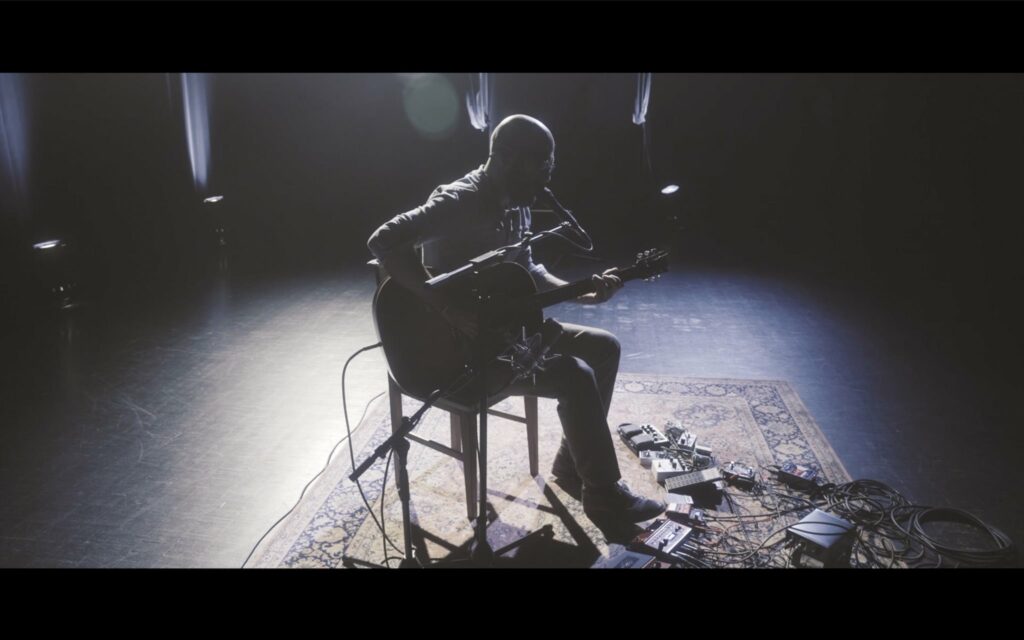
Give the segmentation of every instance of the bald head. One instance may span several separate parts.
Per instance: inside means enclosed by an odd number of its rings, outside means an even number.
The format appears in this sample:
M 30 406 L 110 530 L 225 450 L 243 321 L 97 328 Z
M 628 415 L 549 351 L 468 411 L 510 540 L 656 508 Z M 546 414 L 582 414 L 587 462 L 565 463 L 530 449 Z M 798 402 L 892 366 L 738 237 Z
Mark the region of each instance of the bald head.
M 499 156 L 506 162 L 514 162 L 520 160 L 546 159 L 553 153 L 555 145 L 552 133 L 543 123 L 532 117 L 524 115 L 512 115 L 501 121 L 492 133 L 490 140 L 490 154 Z
M 524 115 L 513 115 L 503 120 L 493 131 L 490 142 L 490 156 L 484 170 L 493 180 L 506 206 L 529 206 L 549 183 L 554 166 L 554 138 L 549 129 L 537 119 Z

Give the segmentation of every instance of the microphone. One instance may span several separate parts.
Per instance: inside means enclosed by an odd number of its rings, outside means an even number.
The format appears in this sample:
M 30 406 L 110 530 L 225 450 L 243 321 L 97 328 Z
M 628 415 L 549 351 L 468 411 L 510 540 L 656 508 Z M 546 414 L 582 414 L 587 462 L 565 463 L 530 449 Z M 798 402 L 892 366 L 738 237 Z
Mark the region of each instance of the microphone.
M 545 371 L 548 363 L 559 356 L 548 356 L 549 351 L 562 335 L 563 331 L 560 325 L 550 317 L 543 324 L 539 333 L 527 337 L 525 327 L 522 327 L 521 335 L 510 343 L 506 351 L 496 358 L 500 361 L 507 363 L 516 373 L 513 383 L 529 377 L 536 385 L 536 374 Z
M 549 187 L 544 187 L 542 193 L 553 207 L 553 209 L 565 219 L 569 221 L 576 230 L 588 243 L 591 247 L 587 251 L 593 250 L 593 242 L 588 233 L 583 228 L 568 209 L 563 206 L 557 199 Z

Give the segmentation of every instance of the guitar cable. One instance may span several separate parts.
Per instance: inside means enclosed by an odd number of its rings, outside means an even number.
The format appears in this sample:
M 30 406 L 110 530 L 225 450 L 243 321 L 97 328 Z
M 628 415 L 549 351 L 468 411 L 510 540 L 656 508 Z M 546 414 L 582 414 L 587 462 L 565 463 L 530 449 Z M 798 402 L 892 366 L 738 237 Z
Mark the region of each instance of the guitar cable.
M 341 384 L 342 388 L 343 411 L 346 424 L 346 436 L 339 440 L 332 449 L 323 468 L 304 486 L 295 504 L 270 527 L 259 539 L 252 548 L 240 567 L 244 569 L 256 550 L 269 534 L 297 508 L 310 486 L 328 469 L 336 451 L 345 441 L 351 441 L 352 431 L 350 427 L 347 410 L 347 401 L 345 387 L 345 377 L 348 364 L 361 353 L 381 346 L 380 342 L 363 348 L 351 355 L 343 367 Z M 357 425 L 362 423 L 371 404 L 386 393 L 382 391 L 368 400 Z M 372 509 L 370 509 L 366 498 L 358 482 L 357 486 L 371 516 L 373 517 Z M 349 446 L 352 458 L 354 470 L 354 455 Z M 388 540 L 394 548 L 399 549 L 392 541 Z M 377 528 L 381 528 L 379 522 Z
M 352 360 L 362 353 L 383 346 L 380 342 L 359 349 L 350 356 L 343 367 L 341 384 L 342 390 L 343 411 L 346 425 L 347 439 L 351 440 L 351 429 L 347 409 L 346 387 L 345 383 L 347 368 Z M 355 484 L 368 513 L 383 536 L 383 540 L 404 556 L 404 550 L 398 547 L 387 535 L 383 523 L 383 511 L 381 521 L 378 521 L 358 479 Z M 382 504 L 387 485 L 386 480 L 387 468 L 390 464 L 390 452 L 381 489 L 381 498 Z M 349 451 L 353 474 L 356 468 L 354 449 L 350 446 Z M 360 424 L 365 416 L 365 411 L 360 420 Z M 381 392 L 375 399 L 385 393 Z M 385 557 L 387 548 L 385 544 Z
M 558 236 L 571 244 L 577 249 L 587 253 L 593 252 L 594 246 L 593 241 L 590 236 L 583 228 L 569 210 L 560 203 L 550 189 L 545 187 L 542 193 L 553 207 L 553 211 L 559 215 L 563 220 L 569 223 L 580 236 L 586 240 L 589 246 L 584 246 L 559 231 L 554 231 L 554 235 Z

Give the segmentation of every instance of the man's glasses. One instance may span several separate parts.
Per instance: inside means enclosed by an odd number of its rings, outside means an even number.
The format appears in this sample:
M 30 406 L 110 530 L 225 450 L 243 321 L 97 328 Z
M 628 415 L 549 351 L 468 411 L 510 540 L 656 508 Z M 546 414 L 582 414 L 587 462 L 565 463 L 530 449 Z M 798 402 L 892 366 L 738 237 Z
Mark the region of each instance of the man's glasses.
M 539 163 L 535 160 L 521 160 L 514 165 L 518 171 L 530 174 L 551 176 L 555 168 L 555 161 L 553 156 L 548 159 Z
M 517 171 L 528 174 L 545 175 L 549 175 L 555 170 L 555 159 L 553 154 L 543 161 L 535 155 L 533 157 L 525 156 L 514 157 L 509 164 Z M 505 148 L 500 149 L 511 156 L 515 153 Z

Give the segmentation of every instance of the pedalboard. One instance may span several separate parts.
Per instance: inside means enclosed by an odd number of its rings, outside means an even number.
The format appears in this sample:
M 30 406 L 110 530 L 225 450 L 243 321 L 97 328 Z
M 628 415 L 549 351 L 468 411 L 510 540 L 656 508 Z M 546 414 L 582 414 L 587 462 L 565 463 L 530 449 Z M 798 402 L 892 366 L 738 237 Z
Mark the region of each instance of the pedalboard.
M 618 430 L 620 437 L 627 446 L 634 454 L 639 455 L 641 451 L 659 448 L 666 446 L 669 442 L 668 438 L 652 425 L 648 424 L 637 425 L 630 423 L 626 423 L 619 426 Z

